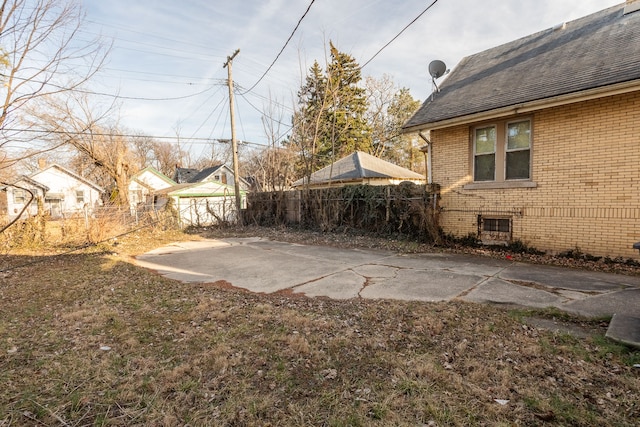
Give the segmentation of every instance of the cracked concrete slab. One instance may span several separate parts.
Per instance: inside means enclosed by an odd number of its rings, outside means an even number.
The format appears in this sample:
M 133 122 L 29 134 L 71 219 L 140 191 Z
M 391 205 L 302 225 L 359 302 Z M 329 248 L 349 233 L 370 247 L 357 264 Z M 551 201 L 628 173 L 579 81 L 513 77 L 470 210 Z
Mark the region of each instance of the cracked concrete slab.
M 608 317 L 617 314 L 635 316 L 640 315 L 640 288 L 634 288 L 600 295 L 596 295 L 580 300 L 570 302 L 561 306 L 563 310 L 587 317 Z
M 353 269 L 356 273 L 366 278 L 390 278 L 395 277 L 400 269 L 399 267 L 385 265 L 373 264 L 366 264 Z
M 475 275 L 492 276 L 499 272 L 510 265 L 508 262 L 489 258 L 483 259 L 476 257 L 462 257 L 450 254 L 436 254 L 423 254 L 399 255 L 393 258 L 392 264 L 398 267 L 419 270 L 437 270 L 450 271 L 458 273 Z
M 552 287 L 580 291 L 607 292 L 615 290 L 623 289 L 630 286 L 640 286 L 640 277 L 614 275 L 607 273 L 579 270 L 568 268 L 518 263 L 514 263 L 513 265 L 508 267 L 497 276 L 505 280 L 526 281 L 541 284 Z
M 475 302 L 484 302 L 523 305 L 530 307 L 543 308 L 560 305 L 563 299 L 553 293 L 539 289 L 522 286 L 503 280 L 495 278 L 491 278 L 478 286 L 466 295 L 461 298 L 465 300 Z
M 449 300 L 472 287 L 483 280 L 483 276 L 475 275 L 461 274 L 445 271 L 430 271 L 426 273 L 420 270 L 401 269 L 395 277 L 386 279 L 378 279 L 361 291 L 360 297 L 374 299 L 388 299 L 411 300 L 435 302 Z
M 270 241 L 259 238 L 230 238 L 175 243 L 137 257 L 137 263 L 170 278 L 187 282 L 204 283 L 222 281 L 233 286 L 260 293 L 270 293 L 284 290 L 339 299 L 356 298 L 382 298 L 427 301 L 443 301 L 459 297 L 468 301 L 510 303 L 533 307 L 555 307 L 588 317 L 610 316 L 615 313 L 638 315 L 640 304 L 640 277 L 583 271 L 566 268 L 527 264 L 460 254 L 430 254 L 400 255 L 385 251 L 341 249 Z
M 330 275 L 294 288 L 293 293 L 301 293 L 310 297 L 326 297 L 334 299 L 346 299 L 357 298 L 366 281 L 364 277 L 352 271 L 345 271 Z
M 640 349 L 640 317 L 620 314 L 615 314 L 612 319 L 606 334 L 606 337 L 615 341 Z

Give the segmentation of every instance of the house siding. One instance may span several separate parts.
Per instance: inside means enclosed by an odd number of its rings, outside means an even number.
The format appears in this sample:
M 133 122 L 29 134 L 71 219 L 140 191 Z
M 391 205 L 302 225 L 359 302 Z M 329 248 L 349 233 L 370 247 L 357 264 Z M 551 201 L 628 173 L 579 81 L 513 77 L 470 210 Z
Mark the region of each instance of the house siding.
M 84 211 L 85 208 L 92 210 L 101 205 L 101 201 L 100 197 L 101 191 L 97 186 L 91 185 L 84 179 L 80 180 L 61 167 L 53 165 L 30 176 L 31 179 L 49 187 L 49 191 L 45 194 L 45 210 L 54 218 L 76 214 Z M 62 199 L 55 202 L 47 202 L 46 197 L 52 194 L 62 195 Z M 77 201 L 77 191 L 83 191 L 83 201 Z
M 640 240 L 640 92 L 612 96 L 539 111 L 528 115 L 533 120 L 532 181 L 536 183 L 536 188 L 464 189 L 464 185 L 472 181 L 470 146 L 470 125 L 459 126 L 432 131 L 434 182 L 441 184 L 441 225 L 444 231 L 460 237 L 478 233 L 478 215 L 511 217 L 513 238 L 538 249 L 555 253 L 577 248 L 586 253 L 599 256 L 640 258 L 631 245 Z

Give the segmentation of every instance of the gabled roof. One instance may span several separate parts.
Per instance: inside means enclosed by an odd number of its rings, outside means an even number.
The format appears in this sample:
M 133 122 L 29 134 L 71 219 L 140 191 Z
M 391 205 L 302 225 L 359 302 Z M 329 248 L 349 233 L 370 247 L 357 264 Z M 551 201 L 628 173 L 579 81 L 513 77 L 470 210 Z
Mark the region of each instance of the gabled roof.
M 0 187 L 0 191 L 8 187 L 15 187 L 16 184 L 24 183 L 32 187 L 39 188 L 45 192 L 49 191 L 49 187 L 37 181 L 36 181 L 25 175 L 21 175 L 17 179 L 10 182 L 4 183 Z
M 414 116 L 404 126 L 405 132 L 433 128 L 458 118 L 463 118 L 508 107 L 514 113 L 534 102 L 538 109 L 551 101 L 558 102 L 597 88 L 602 88 L 602 96 L 614 89 L 640 90 L 640 11 L 626 14 L 622 4 L 558 26 L 464 58 L 441 84 L 440 91 L 429 97 Z
M 424 180 L 424 176 L 420 174 L 388 162 L 363 152 L 357 151 L 310 175 L 310 179 L 306 178 L 301 179 L 293 183 L 294 187 L 303 185 L 307 183 L 314 184 L 333 182 L 345 182 L 379 178 L 393 179 Z
M 167 183 L 175 186 L 176 182 L 152 166 L 148 166 L 141 170 L 139 172 L 132 176 L 131 180 L 135 180 L 143 185 L 147 185 L 143 182 L 138 180 L 139 177 L 146 173 L 151 173 L 155 175 Z
M 193 183 L 200 182 L 206 179 L 211 175 L 220 169 L 225 165 L 222 164 L 214 166 L 203 169 L 199 172 L 193 176 L 190 177 L 188 181 L 189 182 Z
M 176 167 L 173 179 L 178 184 L 190 182 L 190 180 L 198 174 L 200 170 L 190 168 L 186 168 Z
M 101 187 L 89 180 L 73 172 L 72 171 L 57 164 L 53 164 L 48 166 L 43 169 L 32 174 L 29 177 L 34 180 L 37 181 L 36 177 L 46 171 L 51 169 L 55 169 L 74 178 L 76 180 L 83 183 L 88 186 L 93 187 L 97 192 L 103 193 L 104 191 Z

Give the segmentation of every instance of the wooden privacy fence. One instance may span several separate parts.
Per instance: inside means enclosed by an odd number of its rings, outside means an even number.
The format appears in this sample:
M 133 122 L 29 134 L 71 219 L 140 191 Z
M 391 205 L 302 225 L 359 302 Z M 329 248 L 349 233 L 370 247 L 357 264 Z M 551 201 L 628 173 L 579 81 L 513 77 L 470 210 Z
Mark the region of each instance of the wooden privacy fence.
M 248 197 L 248 206 L 245 212 L 245 222 L 264 226 L 297 224 L 306 228 L 333 231 L 340 229 L 352 228 L 385 235 L 397 233 L 405 234 L 427 241 L 435 241 L 439 237 L 438 214 L 438 187 L 433 185 L 427 187 L 406 182 L 399 185 L 382 186 L 356 185 L 330 188 L 272 192 L 250 193 Z

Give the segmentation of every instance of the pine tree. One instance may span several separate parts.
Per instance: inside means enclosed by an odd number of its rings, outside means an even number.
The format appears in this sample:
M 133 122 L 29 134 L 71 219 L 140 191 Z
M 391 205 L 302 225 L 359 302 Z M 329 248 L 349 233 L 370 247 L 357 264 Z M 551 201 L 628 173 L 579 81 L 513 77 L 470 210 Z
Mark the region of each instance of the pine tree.
M 326 101 L 326 79 L 320 66 L 316 60 L 308 73 L 305 83 L 300 89 L 298 93 L 298 102 L 299 106 L 293 117 L 293 131 L 289 138 L 287 145 L 294 147 L 298 151 L 300 159 L 298 167 L 302 175 L 309 175 L 319 168 L 316 163 L 319 135 L 322 133 L 321 128 L 324 124 L 324 116 L 326 109 L 325 103 Z
M 341 52 L 330 42 L 331 61 L 327 69 L 327 88 L 326 95 L 328 99 L 323 138 L 320 141 L 318 154 L 326 163 L 330 163 L 355 151 L 363 151 L 368 152 L 372 149 L 371 130 L 366 120 L 367 102 L 365 89 L 359 86 L 361 79 L 361 70 L 354 58 L 347 54 Z
M 367 102 L 365 90 L 359 86 L 361 79 L 360 67 L 353 57 L 340 51 L 330 42 L 330 60 L 325 73 L 316 60 L 310 69 L 304 84 L 298 93 L 298 109 L 293 118 L 293 129 L 288 143 L 300 152 L 302 172 L 307 175 L 357 150 L 368 152 L 372 149 L 371 131 L 365 116 L 367 109 Z

